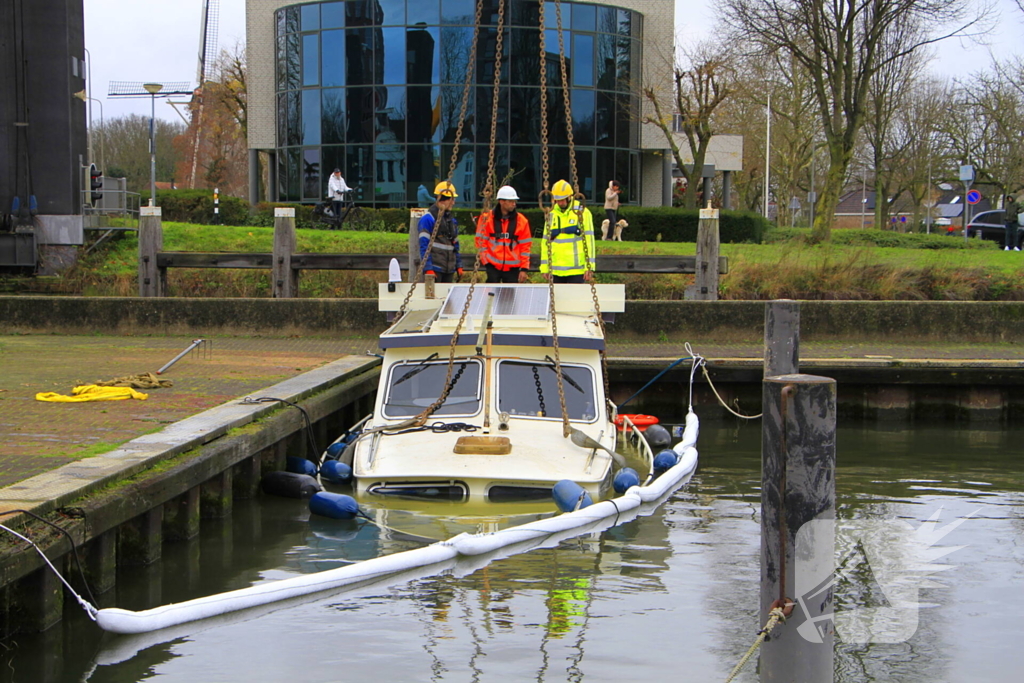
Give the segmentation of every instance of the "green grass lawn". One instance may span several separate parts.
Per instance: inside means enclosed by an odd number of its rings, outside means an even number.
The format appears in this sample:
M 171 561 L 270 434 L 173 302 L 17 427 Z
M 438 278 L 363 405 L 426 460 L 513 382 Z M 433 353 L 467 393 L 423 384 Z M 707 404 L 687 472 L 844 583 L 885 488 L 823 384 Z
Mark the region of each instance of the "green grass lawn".
M 729 259 L 729 271 L 721 280 L 721 297 L 735 299 L 794 298 L 803 299 L 1024 300 L 1024 252 L 1004 252 L 996 244 L 973 241 L 968 249 L 958 238 L 935 236 L 931 248 L 904 248 L 832 243 L 809 245 L 799 240 L 758 244 L 722 244 L 721 253 Z M 63 278 L 62 289 L 69 293 L 132 296 L 137 291 L 137 240 L 131 232 L 81 258 L 78 265 Z M 246 252 L 272 252 L 273 228 L 195 225 L 169 222 L 163 224 L 165 251 Z M 249 270 L 173 269 L 169 271 L 169 288 L 175 296 L 268 296 L 269 272 Z M 307 230 L 297 230 L 297 251 L 303 253 L 356 253 L 405 254 L 409 240 L 405 233 Z M 351 297 L 374 296 L 383 272 L 309 271 L 301 275 L 300 296 Z M 678 299 L 694 277 L 682 275 L 599 274 L 600 282 L 621 282 L 627 286 L 627 297 Z M 597 244 L 598 254 L 694 255 L 694 243 L 603 241 Z M 472 235 L 460 237 L 462 251 L 474 251 Z M 535 239 L 532 251 L 540 253 L 540 241 Z

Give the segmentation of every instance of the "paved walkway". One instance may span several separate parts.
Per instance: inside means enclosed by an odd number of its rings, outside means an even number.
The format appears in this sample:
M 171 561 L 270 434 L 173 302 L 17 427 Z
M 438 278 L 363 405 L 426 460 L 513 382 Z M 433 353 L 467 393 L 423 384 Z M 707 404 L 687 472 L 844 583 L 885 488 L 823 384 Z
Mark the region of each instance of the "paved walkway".
M 112 447 L 210 408 L 254 392 L 349 354 L 364 356 L 367 351 L 377 352 L 375 337 L 336 340 L 297 338 L 213 338 L 210 347 L 185 357 L 163 375 L 174 382 L 173 387 L 148 391 L 149 399 L 90 403 L 47 403 L 34 400 L 37 392 L 70 393 L 72 386 L 157 370 L 189 345 L 191 337 L 138 337 L 26 335 L 0 337 L 0 488 Z M 836 359 L 874 364 L 916 359 L 968 364 L 989 363 L 995 367 L 1024 365 L 1024 348 L 1010 344 L 974 345 L 922 344 L 910 345 L 830 342 L 801 344 L 801 360 Z M 666 340 L 659 342 L 618 342 L 611 344 L 611 356 L 660 363 L 686 355 L 683 341 Z M 755 363 L 764 354 L 760 342 L 693 342 L 696 350 L 710 360 L 745 359 Z

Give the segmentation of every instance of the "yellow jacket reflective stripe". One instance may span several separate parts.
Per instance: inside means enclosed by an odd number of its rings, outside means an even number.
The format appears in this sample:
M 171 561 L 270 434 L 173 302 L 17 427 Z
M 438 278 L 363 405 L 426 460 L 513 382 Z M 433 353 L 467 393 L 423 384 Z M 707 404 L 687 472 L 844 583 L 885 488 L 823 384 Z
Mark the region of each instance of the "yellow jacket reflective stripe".
M 549 215 L 544 231 L 544 242 L 541 248 L 541 259 L 540 272 L 563 276 L 579 275 L 596 269 L 596 245 L 594 237 L 593 217 L 589 209 L 583 209 L 582 226 L 577 215 L 578 201 L 563 210 L 556 205 Z

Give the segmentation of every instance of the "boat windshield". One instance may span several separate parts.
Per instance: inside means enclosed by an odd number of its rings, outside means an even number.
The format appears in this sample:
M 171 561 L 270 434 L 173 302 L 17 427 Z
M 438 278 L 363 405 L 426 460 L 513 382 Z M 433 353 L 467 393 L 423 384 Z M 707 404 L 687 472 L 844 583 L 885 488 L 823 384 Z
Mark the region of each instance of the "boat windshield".
M 384 406 L 384 415 L 389 418 L 416 416 L 440 396 L 447 373 L 447 361 L 433 362 L 415 362 L 396 364 L 390 369 Z M 480 410 L 480 361 L 468 360 L 455 360 L 452 373 L 452 389 L 444 404 L 434 412 L 433 416 L 456 415 L 473 415 Z
M 498 410 L 514 416 L 523 416 L 562 419 L 558 388 L 558 380 L 554 364 L 546 361 L 531 362 L 513 361 L 500 361 L 498 368 Z M 563 382 L 566 410 L 570 419 L 591 422 L 597 418 L 593 371 L 590 367 L 562 364 Z

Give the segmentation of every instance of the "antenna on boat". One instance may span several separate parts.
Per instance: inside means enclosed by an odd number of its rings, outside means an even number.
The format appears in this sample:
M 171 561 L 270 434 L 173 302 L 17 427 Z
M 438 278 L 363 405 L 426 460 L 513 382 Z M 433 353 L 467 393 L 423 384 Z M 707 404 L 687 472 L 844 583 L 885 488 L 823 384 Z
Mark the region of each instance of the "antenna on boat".
M 396 291 L 396 283 L 402 280 L 400 264 L 396 258 L 392 258 L 389 264 L 388 273 L 388 292 L 393 293 Z

